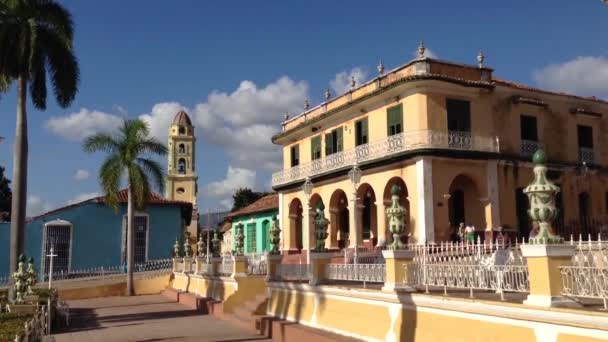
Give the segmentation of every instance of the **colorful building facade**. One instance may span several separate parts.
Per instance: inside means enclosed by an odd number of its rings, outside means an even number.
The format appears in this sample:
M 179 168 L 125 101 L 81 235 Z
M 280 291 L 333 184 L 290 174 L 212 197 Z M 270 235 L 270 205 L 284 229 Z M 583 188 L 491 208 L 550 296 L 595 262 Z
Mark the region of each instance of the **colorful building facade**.
M 244 237 L 244 253 L 261 253 L 270 250 L 269 232 L 273 221 L 277 216 L 279 203 L 277 194 L 272 194 L 263 197 L 251 204 L 227 215 L 225 219 L 231 221 L 231 228 L 229 232 L 224 231 L 224 240 L 231 239 L 231 247 L 234 248 L 234 243 L 237 232 L 237 227 L 242 224 Z
M 69 272 L 103 266 L 118 266 L 125 263 L 126 253 L 126 232 L 127 190 L 119 192 L 120 207 L 116 213 L 105 204 L 104 197 L 97 197 L 48 212 L 29 219 L 26 224 L 25 241 L 25 254 L 34 259 L 40 274 L 48 273 L 49 264 L 47 255 L 52 245 L 57 256 L 54 260 L 54 272 Z M 172 256 L 171 242 L 183 234 L 183 230 L 190 222 L 192 207 L 190 203 L 164 199 L 160 195 L 152 193 L 145 211 L 135 212 L 135 264 L 144 263 L 149 260 L 168 258 Z M 0 275 L 6 275 L 8 271 L 10 236 L 10 222 L 0 223 L 0 260 L 6 260 L 0 266 Z
M 547 91 L 495 78 L 492 70 L 484 65 L 484 55 L 478 55 L 478 65 L 466 65 L 424 57 L 424 46 L 419 58 L 385 73 L 383 65 L 379 65 L 379 76 L 361 85 L 352 84 L 352 89 L 333 98 L 328 91 L 325 102 L 313 108 L 306 106 L 304 112 L 293 118 L 286 117 L 281 131 L 272 138 L 273 143 L 283 146 L 283 170 L 272 175 L 273 189 L 279 193 L 279 214 L 284 240 L 284 252 L 295 252 L 312 248 L 312 209 L 323 201 L 330 224 L 326 248 L 337 249 L 353 245 L 382 246 L 389 242 L 385 210 L 390 201 L 390 188 L 396 184 L 401 190 L 401 204 L 407 209 L 408 241 L 419 243 L 454 240 L 459 223 L 474 226 L 479 238 L 492 237 L 499 231 L 527 238 L 530 226 L 526 212 L 528 204 L 522 190 L 532 179 L 531 155 L 541 147 L 547 152 L 550 179 L 562 188 L 558 203 L 561 222 L 583 221 L 608 214 L 608 153 L 606 149 L 608 102 L 591 97 L 583 97 Z M 355 165 L 362 173 L 359 183 L 355 183 L 349 173 Z M 306 193 L 303 186 L 307 178 L 312 185 L 310 193 Z

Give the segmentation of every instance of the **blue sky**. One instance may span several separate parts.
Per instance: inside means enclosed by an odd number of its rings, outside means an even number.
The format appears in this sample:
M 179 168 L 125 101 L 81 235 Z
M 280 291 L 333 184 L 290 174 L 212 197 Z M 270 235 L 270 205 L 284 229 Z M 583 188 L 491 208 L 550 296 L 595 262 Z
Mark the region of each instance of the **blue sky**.
M 374 77 L 379 58 L 389 69 L 411 60 L 419 40 L 423 40 L 434 56 L 459 62 L 474 63 L 479 48 L 486 54 L 486 64 L 494 68 L 496 76 L 533 85 L 582 94 L 608 97 L 608 7 L 599 0 L 503 1 L 176 1 L 92 1 L 68 0 L 61 2 L 73 12 L 76 25 L 76 51 L 81 65 L 81 86 L 76 100 L 68 109 L 62 109 L 51 99 L 44 113 L 28 107 L 30 140 L 28 206 L 30 215 L 99 193 L 96 175 L 103 156 L 82 153 L 81 142 L 85 135 L 101 130 L 112 130 L 121 117 L 142 117 L 150 122 L 154 134 L 164 140 L 168 123 L 178 109 L 186 108 L 197 126 L 197 168 L 199 176 L 199 203 L 203 209 L 228 206 L 233 189 L 242 185 L 269 190 L 270 173 L 281 162 L 279 149 L 270 143 L 270 135 L 277 131 L 284 112 L 298 112 L 307 97 L 313 106 L 322 100 L 325 88 L 342 89 L 352 74 L 360 81 Z M 7 138 L 0 146 L 0 161 L 12 179 L 12 142 L 14 134 L 16 99 L 14 88 L 0 99 L 0 135 Z

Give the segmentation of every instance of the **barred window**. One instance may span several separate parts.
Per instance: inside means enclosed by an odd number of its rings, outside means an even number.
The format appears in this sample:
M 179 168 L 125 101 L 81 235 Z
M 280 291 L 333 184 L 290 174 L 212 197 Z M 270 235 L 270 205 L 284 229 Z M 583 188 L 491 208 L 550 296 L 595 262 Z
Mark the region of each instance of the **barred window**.
M 51 246 L 53 247 L 53 252 L 56 256 L 53 259 L 53 273 L 68 272 L 70 271 L 71 250 L 72 236 L 72 229 L 73 225 L 67 221 L 57 220 L 46 223 L 44 227 L 43 253 L 44 259 L 44 274 L 48 274 L 50 270 L 50 257 L 47 256 L 50 254 Z
M 247 240 L 247 252 L 249 253 L 253 253 L 257 251 L 256 234 L 256 224 L 254 223 L 248 223 L 247 226 L 246 238 Z
M 134 218 L 134 264 L 141 264 L 147 262 L 148 230 L 149 231 L 148 217 L 144 215 L 136 215 Z M 127 215 L 124 216 L 123 231 L 122 262 L 122 263 L 126 263 L 127 239 L 126 233 L 127 221 Z

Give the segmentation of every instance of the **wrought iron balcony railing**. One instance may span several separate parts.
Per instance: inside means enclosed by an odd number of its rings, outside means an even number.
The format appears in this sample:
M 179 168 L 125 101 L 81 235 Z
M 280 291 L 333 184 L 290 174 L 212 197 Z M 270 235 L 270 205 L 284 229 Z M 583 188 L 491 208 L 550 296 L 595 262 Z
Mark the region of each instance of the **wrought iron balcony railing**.
M 522 139 L 521 141 L 520 152 L 522 156 L 527 157 L 531 157 L 538 150 L 543 148 L 543 144 L 537 141 L 529 140 Z
M 595 149 L 591 148 L 580 147 L 579 150 L 579 159 L 581 163 L 592 164 L 593 164 L 595 160 L 594 155 L 594 150 Z
M 497 137 L 481 136 L 472 135 L 468 132 L 462 132 L 426 130 L 410 131 L 387 137 L 381 140 L 358 146 L 352 149 L 335 153 L 325 157 L 274 173 L 272 177 L 272 186 L 278 186 L 320 174 L 344 168 L 348 168 L 355 164 L 359 164 L 392 156 L 403 152 L 424 149 L 442 149 L 468 151 L 477 151 L 499 153 L 499 142 Z

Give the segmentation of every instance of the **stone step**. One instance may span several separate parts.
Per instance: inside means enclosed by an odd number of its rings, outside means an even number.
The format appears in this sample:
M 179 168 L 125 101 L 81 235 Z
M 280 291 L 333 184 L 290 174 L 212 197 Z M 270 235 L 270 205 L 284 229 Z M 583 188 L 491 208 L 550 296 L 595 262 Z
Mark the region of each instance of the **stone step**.
M 316 329 L 301 325 L 296 323 L 283 320 L 273 320 L 271 324 L 272 328 L 271 335 L 273 342 L 305 341 L 326 342 L 333 342 L 337 341 L 344 342 L 349 342 L 360 341 L 360 340 L 318 329 Z
M 170 300 L 177 302 L 179 302 L 179 299 L 180 291 L 174 289 L 170 287 L 168 288 L 167 288 L 161 292 L 161 295 Z
M 209 312 L 207 304 L 208 300 L 207 298 L 199 297 L 193 294 L 189 293 L 180 293 L 178 299 L 179 303 L 188 307 L 194 310 L 196 310 L 203 314 L 208 314 Z
M 277 320 L 275 317 L 264 315 L 265 316 L 260 316 L 256 317 L 255 322 L 255 330 L 261 335 L 267 338 L 272 338 L 272 321 Z

